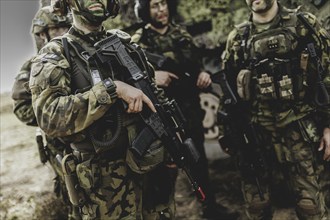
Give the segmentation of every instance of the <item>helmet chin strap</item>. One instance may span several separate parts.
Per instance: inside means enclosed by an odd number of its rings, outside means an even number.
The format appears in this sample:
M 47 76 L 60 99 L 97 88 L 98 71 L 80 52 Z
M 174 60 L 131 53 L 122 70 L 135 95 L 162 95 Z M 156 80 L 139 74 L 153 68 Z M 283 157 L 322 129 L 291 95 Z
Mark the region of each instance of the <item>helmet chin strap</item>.
M 76 11 L 77 13 L 77 15 L 81 15 L 83 17 L 92 24 L 96 24 L 98 25 L 102 23 L 107 18 L 106 15 L 110 13 L 104 13 L 104 16 L 95 16 L 86 11 Z

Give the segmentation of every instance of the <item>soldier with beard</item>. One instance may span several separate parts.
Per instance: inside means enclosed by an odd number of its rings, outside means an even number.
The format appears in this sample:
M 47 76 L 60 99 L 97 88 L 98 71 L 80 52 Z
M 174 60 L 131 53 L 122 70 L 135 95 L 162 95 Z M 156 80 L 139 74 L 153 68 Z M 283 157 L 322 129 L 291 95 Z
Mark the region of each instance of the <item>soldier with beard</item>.
M 144 49 L 149 60 L 153 65 L 155 69 L 155 74 L 156 84 L 165 90 L 166 95 L 176 100 L 184 115 L 187 122 L 185 128 L 188 136 L 192 137 L 198 151 L 201 156 L 198 163 L 192 169 L 192 174 L 196 177 L 202 188 L 206 193 L 206 200 L 202 205 L 202 217 L 209 219 L 237 219 L 236 213 L 229 213 L 226 208 L 216 203 L 214 193 L 211 187 L 208 170 L 208 163 L 205 152 L 204 145 L 204 130 L 202 122 L 205 114 L 201 107 L 199 95 L 202 90 L 210 86 L 212 82 L 210 74 L 202 70 L 201 60 L 196 47 L 193 43 L 192 38 L 183 28 L 171 22 L 171 8 L 170 1 L 164 0 L 136 0 L 135 10 L 137 17 L 146 23 L 144 27 L 136 31 L 135 35 L 133 35 L 132 40 L 137 43 Z M 156 58 L 160 55 L 165 60 L 163 65 L 159 65 L 161 59 Z
M 254 138 L 258 144 L 259 152 L 267 171 L 259 181 L 259 190 L 254 179 L 243 174 L 242 190 L 246 204 L 246 213 L 249 219 L 272 219 L 272 212 L 271 203 L 272 195 L 269 186 L 272 182 L 272 171 L 274 167 L 279 167 L 285 177 L 286 182 L 291 188 L 295 197 L 296 205 L 296 212 L 299 219 L 310 220 L 328 219 L 327 212 L 317 170 L 317 154 L 321 154 L 324 161 L 330 161 L 330 118 L 329 93 L 330 87 L 329 56 L 330 46 L 328 33 L 320 26 L 314 15 L 296 10 L 290 10 L 280 5 L 277 0 L 245 0 L 251 12 L 250 21 L 239 25 L 228 36 L 227 45 L 223 55 L 222 68 L 228 81 L 232 88 L 237 88 L 236 95 L 240 104 L 244 103 L 247 108 L 235 109 L 241 115 L 246 114 L 254 131 Z M 222 107 L 226 112 L 226 104 L 222 102 Z M 244 161 L 244 153 L 239 159 Z

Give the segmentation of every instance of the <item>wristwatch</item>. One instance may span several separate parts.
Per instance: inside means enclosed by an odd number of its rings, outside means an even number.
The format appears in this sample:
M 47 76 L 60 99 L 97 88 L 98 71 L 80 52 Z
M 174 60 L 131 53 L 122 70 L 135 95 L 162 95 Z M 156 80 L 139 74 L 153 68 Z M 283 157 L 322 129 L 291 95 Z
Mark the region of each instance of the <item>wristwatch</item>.
M 117 99 L 116 85 L 115 84 L 110 78 L 107 78 L 103 80 L 103 83 L 105 87 L 107 92 L 110 96 L 112 101 L 115 101 L 113 100 Z

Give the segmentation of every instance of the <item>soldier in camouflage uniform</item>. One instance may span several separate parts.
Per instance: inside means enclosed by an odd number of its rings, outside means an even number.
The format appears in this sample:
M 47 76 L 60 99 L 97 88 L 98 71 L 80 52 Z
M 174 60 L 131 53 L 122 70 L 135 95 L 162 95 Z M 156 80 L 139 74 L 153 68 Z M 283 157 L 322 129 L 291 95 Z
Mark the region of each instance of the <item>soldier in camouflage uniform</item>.
M 149 149 L 143 158 L 136 158 L 129 149 L 134 139 L 145 125 L 139 114 L 143 108 L 149 108 L 155 113 L 155 107 L 147 96 L 140 90 L 126 83 L 124 66 L 112 59 L 110 69 L 106 68 L 92 58 L 97 49 L 94 44 L 105 39 L 119 39 L 122 45 L 129 48 L 128 53 L 133 50 L 129 35 L 118 30 L 105 31 L 101 23 L 109 17 L 114 17 L 118 14 L 119 4 L 117 0 L 56 0 L 51 3 L 55 10 L 65 14 L 71 9 L 73 16 L 73 25 L 67 34 L 53 40 L 40 50 L 39 54 L 33 61 L 29 87 L 31 88 L 33 106 L 39 126 L 48 136 L 60 138 L 66 143 L 70 143 L 73 153 L 65 156 L 62 161 L 62 166 L 65 173 L 65 180 L 69 193 L 70 201 L 80 207 L 81 214 L 83 219 L 173 219 L 175 210 L 173 196 L 168 190 L 159 191 L 159 184 L 167 185 L 172 188 L 168 170 L 163 161 L 166 156 L 163 145 L 158 140 L 152 143 Z M 153 74 L 153 69 L 141 59 L 142 53 L 135 51 L 139 56 L 134 59 L 145 73 Z M 166 200 L 161 204 L 154 202 L 160 194 Z M 164 98 L 163 91 L 158 91 L 159 96 Z M 154 178 L 155 174 L 161 174 L 159 178 Z
M 60 16 L 52 13 L 50 7 L 44 7 L 39 9 L 32 22 L 32 32 L 35 42 L 38 51 L 48 42 L 55 37 L 60 36 L 67 32 L 71 24 L 72 20 L 71 16 Z M 12 97 L 14 101 L 14 113 L 20 121 L 30 126 L 37 126 L 36 118 L 32 107 L 31 94 L 28 85 L 31 70 L 32 58 L 23 64 L 15 80 L 12 90 Z M 63 155 L 68 148 L 67 146 L 57 139 L 46 136 L 47 146 L 40 146 L 39 150 L 41 162 L 44 163 L 49 162 L 54 170 L 56 176 L 54 179 L 54 192 L 63 199 L 64 203 L 68 206 L 69 215 L 69 219 L 80 219 L 78 210 L 71 205 L 69 201 L 64 181 L 62 169 L 60 163 L 56 158 L 56 154 Z M 42 139 L 42 134 L 39 130 L 38 134 Z
M 195 175 L 202 188 L 206 193 L 206 200 L 202 205 L 203 217 L 211 219 L 233 219 L 237 218 L 236 214 L 227 213 L 226 208 L 216 203 L 215 198 L 210 185 L 208 170 L 208 163 L 205 152 L 204 145 L 204 130 L 202 122 L 204 117 L 204 112 L 201 108 L 199 94 L 201 90 L 209 87 L 212 81 L 209 73 L 202 70 L 197 51 L 190 35 L 181 27 L 170 21 L 171 13 L 171 6 L 167 0 L 141 0 L 136 1 L 135 10 L 137 17 L 147 23 L 144 27 L 136 31 L 132 38 L 133 41 L 138 43 L 146 52 L 147 56 L 155 69 L 155 77 L 157 85 L 163 88 L 168 96 L 175 99 L 180 107 L 187 121 L 185 129 L 188 136 L 192 138 L 201 156 L 197 165 L 192 169 L 193 175 Z M 153 54 L 160 55 L 169 60 L 176 64 L 170 65 L 159 66 L 157 59 L 153 59 Z
M 271 202 L 272 196 L 268 186 L 272 182 L 270 173 L 273 167 L 281 167 L 287 182 L 291 187 L 296 199 L 296 212 L 299 219 L 327 219 L 327 210 L 319 181 L 316 161 L 316 154 L 322 154 L 323 161 L 330 161 L 330 128 L 329 91 L 330 87 L 329 56 L 329 35 L 319 24 L 314 15 L 303 12 L 299 14 L 299 10 L 290 10 L 280 5 L 277 0 L 245 0 L 252 13 L 250 21 L 239 25 L 229 34 L 226 49 L 223 55 L 222 69 L 226 72 L 226 77 L 232 88 L 237 88 L 236 95 L 240 97 L 240 102 L 247 104 L 248 108 L 240 110 L 241 114 L 248 114 L 256 132 L 256 136 L 264 152 L 265 162 L 270 171 L 260 181 L 261 189 L 264 193 L 264 201 L 260 197 L 256 184 L 249 179 L 243 178 L 242 189 L 246 204 L 246 213 L 249 219 L 272 219 Z

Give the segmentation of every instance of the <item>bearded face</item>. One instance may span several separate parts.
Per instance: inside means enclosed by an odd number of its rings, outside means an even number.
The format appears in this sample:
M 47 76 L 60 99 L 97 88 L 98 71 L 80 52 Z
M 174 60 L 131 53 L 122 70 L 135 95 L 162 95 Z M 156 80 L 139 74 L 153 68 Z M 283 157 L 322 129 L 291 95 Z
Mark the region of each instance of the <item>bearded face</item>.
M 168 5 L 166 0 L 151 0 L 150 3 L 150 15 L 151 21 L 150 23 L 154 26 L 158 28 L 164 27 L 164 26 L 168 25 L 169 21 L 169 14 Z
M 269 10 L 273 5 L 275 1 L 276 0 L 246 0 L 246 2 L 248 6 L 250 9 L 251 10 L 256 13 L 263 13 Z

